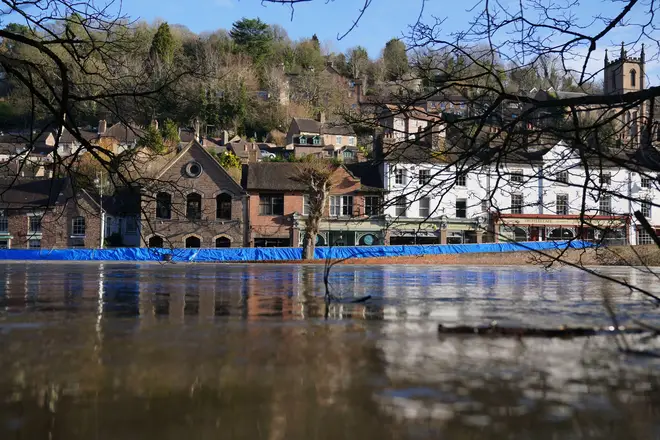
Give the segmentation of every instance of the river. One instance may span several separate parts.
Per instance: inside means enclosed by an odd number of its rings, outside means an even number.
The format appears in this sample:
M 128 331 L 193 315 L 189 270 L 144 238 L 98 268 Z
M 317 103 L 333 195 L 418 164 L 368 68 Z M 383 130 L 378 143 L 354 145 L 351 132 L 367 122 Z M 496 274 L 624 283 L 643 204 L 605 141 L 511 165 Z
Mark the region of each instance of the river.
M 501 325 L 540 327 L 607 325 L 611 323 L 602 303 L 603 292 L 612 297 L 621 322 L 632 325 L 634 318 L 660 326 L 660 313 L 643 295 L 578 270 L 523 267 L 335 266 L 330 275 L 332 293 L 347 302 L 331 305 L 328 320 L 323 319 L 323 266 L 265 265 L 42 263 L 0 263 L 0 439 L 272 439 L 573 439 L 660 439 L 660 360 L 620 354 L 612 337 L 577 338 L 566 340 L 437 335 L 437 324 L 481 325 L 496 321 Z M 654 275 L 635 268 L 597 268 L 605 274 L 660 294 L 660 280 Z M 658 350 L 658 340 L 642 341 L 639 337 L 628 339 L 636 347 Z M 347 303 L 352 297 L 372 296 L 365 303 Z

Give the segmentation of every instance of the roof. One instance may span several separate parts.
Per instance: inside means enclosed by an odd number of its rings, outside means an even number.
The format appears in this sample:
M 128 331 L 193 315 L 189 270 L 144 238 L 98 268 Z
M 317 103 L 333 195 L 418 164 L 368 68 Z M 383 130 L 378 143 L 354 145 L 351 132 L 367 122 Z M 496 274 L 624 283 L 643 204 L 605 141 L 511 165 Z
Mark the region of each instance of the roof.
M 355 136 L 355 132 L 351 126 L 341 121 L 328 121 L 322 124 L 317 120 L 306 118 L 293 118 L 300 132 L 320 134 L 322 132 L 325 134 Z
M 122 123 L 117 123 L 108 128 L 105 132 L 100 135 L 102 137 L 112 137 L 116 139 L 122 143 L 130 144 L 137 141 L 141 137 L 144 132 L 142 128 L 135 126 L 128 126 Z
M 433 122 L 442 120 L 441 118 L 432 114 L 428 113 L 423 107 L 415 106 L 408 106 L 404 105 L 400 106 L 395 104 L 385 104 L 384 107 L 394 115 L 400 115 L 404 117 Z
M 298 163 L 282 162 L 263 162 L 245 165 L 243 169 L 243 187 L 247 190 L 297 191 L 303 191 L 307 188 L 305 184 L 295 180 L 295 176 L 298 174 L 300 165 Z
M 138 190 L 124 189 L 116 192 L 111 196 L 102 196 L 102 206 L 104 211 L 109 215 L 117 216 L 134 215 L 138 215 L 140 212 L 140 193 Z
M 66 129 L 64 129 L 60 137 L 59 142 L 62 143 L 77 143 L 78 141 L 71 132 Z M 85 140 L 90 141 L 98 137 L 98 133 L 94 132 L 82 130 L 78 130 L 80 134 Z
M 367 190 L 371 188 L 380 190 L 384 189 L 383 181 L 378 164 L 371 162 L 358 162 L 344 165 L 348 171 L 356 177 L 360 179 L 363 189 Z
M 74 195 L 68 178 L 40 178 L 36 179 L 24 178 L 2 178 L 0 181 L 0 207 L 11 209 L 40 209 L 53 208 L 57 203 L 62 203 Z

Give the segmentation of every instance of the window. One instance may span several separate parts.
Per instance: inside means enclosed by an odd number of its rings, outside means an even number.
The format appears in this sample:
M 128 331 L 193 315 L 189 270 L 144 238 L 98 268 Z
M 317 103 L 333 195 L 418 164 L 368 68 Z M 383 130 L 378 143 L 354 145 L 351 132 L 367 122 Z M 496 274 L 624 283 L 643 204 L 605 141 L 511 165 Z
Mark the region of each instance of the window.
M 352 136 L 348 138 L 348 145 L 353 146 L 355 145 L 355 137 Z
M 636 87 L 636 72 L 634 69 L 630 71 L 630 82 L 632 88 Z
M 611 174 L 609 173 L 602 173 L 600 179 L 601 185 L 602 185 L 606 186 L 611 184 Z
M 336 143 L 337 145 L 341 145 L 342 143 L 342 136 L 336 136 Z
M 335 217 L 342 216 L 353 216 L 353 196 L 330 196 L 330 215 Z
M 191 236 L 185 239 L 185 247 L 188 248 L 200 248 L 201 246 L 201 241 L 199 237 L 195 236 Z
M 80 216 L 73 218 L 72 225 L 72 235 L 77 236 L 84 236 L 86 231 L 85 218 L 81 216 Z
M 466 218 L 467 216 L 467 201 L 464 199 L 457 199 L 456 202 L 456 218 Z
M 489 210 L 490 204 L 488 199 L 486 199 L 481 201 L 481 212 L 489 212 Z
M 599 203 L 599 214 L 602 215 L 610 215 L 611 213 L 611 196 L 607 194 L 601 195 Z
M 318 136 L 314 136 L 312 141 L 313 145 L 320 145 L 320 137 Z
M 303 202 L 302 215 L 309 215 L 310 211 L 310 199 L 308 194 L 304 194 L 303 197 Z
M 31 249 L 37 249 L 41 248 L 41 239 L 30 239 L 28 242 L 28 247 Z
M 171 219 L 171 195 L 167 193 L 161 192 L 156 195 L 156 217 L 162 219 Z
M 425 185 L 429 183 L 430 183 L 431 179 L 430 170 L 419 170 L 418 175 L 418 181 L 420 185 Z
M 148 239 L 148 247 L 151 248 L 163 248 L 164 243 L 162 237 L 155 235 Z
M 73 248 L 84 248 L 85 246 L 85 242 L 84 238 L 72 238 L 69 243 L 69 245 Z
M 396 199 L 395 204 L 395 210 L 396 216 L 401 217 L 406 217 L 407 205 L 407 200 L 405 196 L 401 196 Z
M 259 213 L 261 215 L 284 215 L 284 194 L 274 194 L 266 195 L 260 194 L 259 199 L 260 206 Z
M 513 194 L 511 197 L 511 213 L 514 214 L 522 214 L 523 212 L 523 195 L 521 194 Z
M 226 193 L 222 193 L 216 196 L 216 219 L 230 220 L 232 217 L 232 196 Z
M 6 214 L 6 211 L 2 210 L 0 210 L 0 233 L 8 233 L 8 218 Z
M 41 225 L 41 216 L 30 216 L 29 219 L 29 232 L 33 234 L 37 234 L 42 232 Z
M 137 220 L 135 216 L 130 216 L 126 217 L 126 234 L 128 234 L 132 235 L 137 233 Z
M 380 200 L 380 196 L 365 196 L 365 215 L 370 216 L 381 215 Z
M 456 179 L 456 186 L 463 187 L 467 186 L 466 185 L 466 175 L 464 174 L 458 174 L 457 172 Z
M 641 203 L 641 207 L 640 211 L 644 217 L 649 218 L 651 217 L 651 212 L 652 208 L 651 203 L 650 201 L 644 201 L 642 202 Z
M 346 159 L 352 159 L 353 157 L 353 152 L 349 150 L 347 150 L 343 152 L 343 158 Z
M 307 142 L 307 138 L 304 136 L 300 136 L 299 139 L 299 144 L 306 144 Z
M 425 218 L 429 217 L 430 213 L 430 198 L 428 197 L 424 197 L 419 200 L 419 217 Z
M 197 193 L 191 193 L 187 195 L 186 202 L 186 217 L 191 220 L 197 220 L 201 219 L 201 215 L 202 213 L 201 209 L 202 199 L 201 195 Z
M 405 185 L 406 183 L 406 178 L 405 169 L 399 168 L 395 170 L 395 184 L 401 185 Z
M 559 215 L 568 215 L 568 195 L 564 194 L 557 194 L 556 199 L 556 214 Z
M 9 249 L 10 247 L 9 239 L 0 239 L 0 249 Z
M 568 183 L 568 172 L 566 171 L 561 171 L 556 174 L 556 181 L 559 183 Z
M 215 247 L 218 248 L 226 248 L 231 247 L 231 240 L 227 237 L 217 237 L 215 241 Z
M 651 188 L 652 186 L 652 180 L 650 177 L 646 176 L 641 176 L 641 187 L 644 188 Z
M 510 181 L 513 183 L 523 183 L 524 179 L 524 173 L 520 170 L 515 170 L 510 172 Z
M 647 231 L 643 229 L 639 229 L 637 232 L 637 244 L 641 245 L 646 244 L 650 244 L 654 243 L 654 242 L 651 236 Z

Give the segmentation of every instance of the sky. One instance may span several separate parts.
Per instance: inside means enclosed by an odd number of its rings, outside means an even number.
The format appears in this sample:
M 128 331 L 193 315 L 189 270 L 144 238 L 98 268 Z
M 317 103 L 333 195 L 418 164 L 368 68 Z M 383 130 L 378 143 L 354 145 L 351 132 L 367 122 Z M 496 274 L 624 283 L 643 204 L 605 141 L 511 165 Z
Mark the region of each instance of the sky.
M 378 57 L 388 39 L 407 35 L 411 24 L 415 23 L 424 3 L 423 20 L 428 23 L 436 18 L 446 19 L 442 26 L 443 32 L 447 34 L 465 29 L 474 13 L 467 11 L 480 0 L 457 1 L 450 0 L 374 0 L 361 19 L 357 27 L 341 40 L 337 37 L 346 32 L 358 16 L 363 0 L 316 0 L 295 4 L 293 14 L 289 6 L 264 3 L 258 0 L 130 0 L 123 2 L 123 11 L 132 17 L 151 22 L 161 20 L 186 26 L 195 33 L 231 28 L 232 23 L 244 17 L 251 18 L 258 17 L 270 24 L 278 24 L 285 28 L 293 40 L 308 38 L 315 34 L 326 47 L 337 52 L 359 45 L 365 47 L 373 58 Z M 618 55 L 621 40 L 631 41 L 630 35 L 638 32 L 632 26 L 615 28 L 607 38 L 601 41 L 588 67 L 591 72 L 601 69 L 605 46 L 610 48 L 610 57 Z M 586 25 L 599 14 L 615 15 L 621 7 L 621 3 L 614 0 L 583 0 L 571 8 Z M 653 59 L 648 62 L 647 71 L 651 85 L 660 83 L 660 63 Z M 643 20 L 645 12 L 642 1 L 638 10 L 633 10 L 635 19 Z M 519 4 L 517 0 L 499 0 L 501 5 L 515 7 Z M 647 43 L 647 58 L 652 58 L 658 49 Z M 570 2 L 570 0 L 554 0 L 550 3 L 561 9 L 562 1 Z M 574 60 L 570 65 L 574 68 L 580 68 L 583 60 Z

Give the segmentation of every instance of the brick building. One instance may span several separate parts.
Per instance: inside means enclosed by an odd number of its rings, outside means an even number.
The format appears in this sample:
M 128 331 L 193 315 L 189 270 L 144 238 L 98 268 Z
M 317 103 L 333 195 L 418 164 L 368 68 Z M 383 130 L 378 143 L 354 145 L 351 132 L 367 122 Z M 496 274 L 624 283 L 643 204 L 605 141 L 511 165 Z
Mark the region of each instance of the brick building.
M 242 247 L 245 241 L 243 224 L 245 194 L 238 182 L 197 142 L 193 141 L 182 147 L 179 152 L 171 155 L 157 158 L 149 166 L 155 171 L 141 191 L 141 218 L 142 246 L 161 247 L 211 248 L 216 247 Z
M 69 179 L 32 179 L 0 179 L 0 248 L 29 248 L 33 249 L 72 248 L 98 248 L 101 243 L 101 226 L 100 207 L 96 200 L 83 190 L 74 190 Z
M 307 208 L 305 201 L 305 184 L 296 179 L 300 164 L 294 163 L 265 163 L 244 165 L 243 186 L 249 194 L 248 210 L 249 226 L 249 246 L 260 247 L 277 247 L 300 246 L 303 234 Z M 338 166 L 334 172 L 326 211 L 320 223 L 317 245 L 363 245 L 382 244 L 386 239 L 384 230 L 385 222 L 380 210 L 382 205 L 382 185 L 372 182 L 379 179 L 377 168 L 366 164 L 355 164 L 347 166 Z

